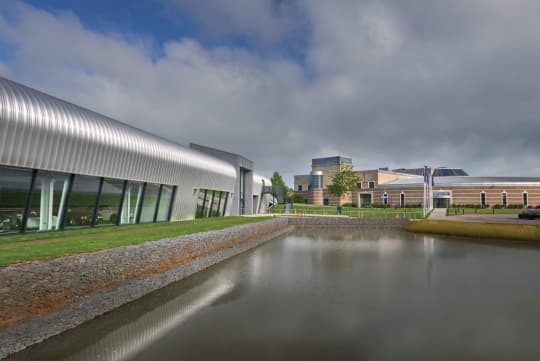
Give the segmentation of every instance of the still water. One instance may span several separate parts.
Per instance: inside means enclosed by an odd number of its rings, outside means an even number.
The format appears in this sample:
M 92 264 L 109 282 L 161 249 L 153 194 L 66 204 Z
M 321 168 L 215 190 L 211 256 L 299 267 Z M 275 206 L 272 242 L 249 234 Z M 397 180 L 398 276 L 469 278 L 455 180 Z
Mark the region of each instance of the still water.
M 533 245 L 498 242 L 471 242 L 464 239 L 416 235 L 393 229 L 357 230 L 298 230 L 161 290 L 75 329 L 22 352 L 9 360 L 153 360 L 506 360 L 540 360 L 540 248 Z

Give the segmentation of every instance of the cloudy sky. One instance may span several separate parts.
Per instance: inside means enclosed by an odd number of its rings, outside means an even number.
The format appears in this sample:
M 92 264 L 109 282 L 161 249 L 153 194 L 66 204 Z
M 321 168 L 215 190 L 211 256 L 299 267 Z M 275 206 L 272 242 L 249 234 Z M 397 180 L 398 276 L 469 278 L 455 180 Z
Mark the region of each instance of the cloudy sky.
M 352 157 L 356 168 L 437 166 L 442 165 L 462 167 L 472 175 L 540 175 L 540 0 L 378 0 L 141 0 L 137 1 L 79 0 L 0 0 L 0 75 L 91 109 L 185 145 L 194 142 L 236 152 L 254 160 L 260 173 L 281 172 L 290 185 L 293 174 L 308 173 L 312 157 L 339 155 Z

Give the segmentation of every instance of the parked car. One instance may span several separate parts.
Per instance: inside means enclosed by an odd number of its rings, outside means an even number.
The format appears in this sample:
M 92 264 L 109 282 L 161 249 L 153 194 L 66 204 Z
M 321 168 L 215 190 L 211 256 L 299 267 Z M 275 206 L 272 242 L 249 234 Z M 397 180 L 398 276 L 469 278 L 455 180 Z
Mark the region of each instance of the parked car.
M 532 220 L 538 218 L 540 218 L 540 210 L 536 209 L 527 209 L 520 213 L 519 212 L 518 218 L 523 219 L 527 219 Z

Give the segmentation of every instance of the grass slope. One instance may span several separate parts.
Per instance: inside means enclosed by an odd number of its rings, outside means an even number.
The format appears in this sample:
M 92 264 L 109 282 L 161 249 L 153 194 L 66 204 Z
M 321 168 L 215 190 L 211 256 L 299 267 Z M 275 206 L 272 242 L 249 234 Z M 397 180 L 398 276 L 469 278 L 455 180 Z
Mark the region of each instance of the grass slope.
M 525 241 L 540 241 L 540 226 L 530 225 L 480 223 L 466 222 L 440 221 L 423 220 L 419 221 L 414 221 L 409 223 L 406 229 L 411 232 L 422 233 L 429 233 L 456 236 L 462 236 L 480 238 L 503 239 Z
M 0 265 L 53 258 L 75 254 L 95 251 L 104 249 L 136 244 L 171 237 L 222 229 L 238 225 L 268 220 L 268 217 L 222 217 L 218 218 L 199 219 L 186 221 L 112 227 L 74 230 L 62 232 L 54 232 L 7 236 L 0 237 Z

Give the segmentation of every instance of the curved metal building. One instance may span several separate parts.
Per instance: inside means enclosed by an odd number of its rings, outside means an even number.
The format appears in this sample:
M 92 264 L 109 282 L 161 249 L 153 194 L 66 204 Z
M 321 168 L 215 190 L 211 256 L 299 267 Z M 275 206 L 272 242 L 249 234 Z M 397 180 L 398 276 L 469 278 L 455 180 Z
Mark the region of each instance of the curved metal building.
M 182 146 L 102 115 L 0 77 L 0 223 L 0 231 L 37 229 L 42 230 L 63 228 L 66 216 L 73 208 L 69 202 L 81 201 L 87 209 L 81 210 L 83 218 L 94 218 L 87 225 L 106 223 L 137 223 L 152 220 L 176 220 L 194 218 L 197 209 L 206 207 L 213 212 L 200 213 L 209 216 L 230 214 L 230 200 L 236 184 L 236 172 L 233 166 L 216 158 Z M 100 202 L 110 207 L 118 206 L 118 212 L 105 212 L 109 218 L 106 222 L 100 219 Z M 96 206 L 91 208 L 93 200 L 94 184 L 97 188 Z M 22 195 L 27 183 L 30 190 L 26 199 Z M 155 203 L 155 211 L 143 209 Z M 131 212 L 124 212 L 125 207 L 132 207 Z M 25 171 L 32 176 L 26 178 Z M 75 195 L 75 188 L 80 191 Z

